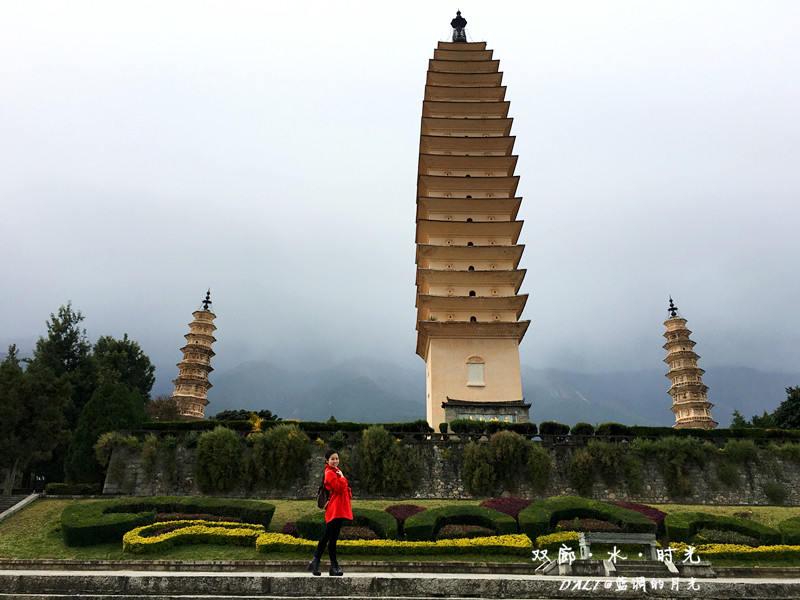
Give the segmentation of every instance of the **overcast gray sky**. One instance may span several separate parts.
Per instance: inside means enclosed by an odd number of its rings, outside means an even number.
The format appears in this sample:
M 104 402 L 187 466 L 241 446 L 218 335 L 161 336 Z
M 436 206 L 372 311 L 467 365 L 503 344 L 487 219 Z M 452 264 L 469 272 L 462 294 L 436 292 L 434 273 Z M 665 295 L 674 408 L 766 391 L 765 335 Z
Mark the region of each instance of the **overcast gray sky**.
M 159 387 L 167 390 L 192 313 L 210 285 L 218 324 L 215 366 L 221 370 L 251 359 L 282 357 L 319 363 L 367 355 L 417 367 L 424 378 L 423 361 L 415 356 L 414 218 L 420 115 L 428 60 L 460 7 L 472 41 L 487 41 L 503 70 L 521 181 L 525 281 L 521 291 L 531 295 L 522 317 L 533 321 L 520 349 L 523 364 L 586 371 L 660 368 L 668 294 L 672 294 L 691 328 L 705 369 L 717 364 L 743 365 L 800 374 L 798 313 L 800 238 L 800 3 L 789 1 L 704 1 L 347 2 L 186 1 L 72 2 L 27 0 L 0 4 L 0 67 L 1 339 L 33 342 L 50 313 L 68 300 L 85 314 L 89 336 L 130 334 L 159 366 Z

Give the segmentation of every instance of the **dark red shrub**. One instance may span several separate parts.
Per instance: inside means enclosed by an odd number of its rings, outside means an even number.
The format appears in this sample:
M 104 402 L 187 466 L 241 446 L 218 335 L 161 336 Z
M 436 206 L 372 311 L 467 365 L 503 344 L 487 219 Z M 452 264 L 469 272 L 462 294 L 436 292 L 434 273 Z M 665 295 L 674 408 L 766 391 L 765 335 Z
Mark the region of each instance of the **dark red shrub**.
M 659 509 L 643 504 L 628 502 L 616 502 L 615 505 L 626 509 L 633 510 L 640 513 L 654 521 L 658 526 L 659 530 L 663 530 L 664 526 L 664 520 L 667 514 Z
M 392 515 L 397 520 L 400 525 L 402 525 L 406 519 L 416 514 L 427 510 L 423 507 L 410 504 L 398 504 L 387 507 L 385 511 Z
M 297 529 L 294 521 L 285 523 L 281 530 L 281 533 L 293 536 L 294 537 L 298 537 Z
M 481 503 L 480 506 L 500 511 L 516 519 L 520 511 L 522 510 L 531 504 L 531 500 L 520 498 L 492 498 Z
M 621 528 L 616 524 L 605 521 L 594 519 L 577 519 L 559 521 L 557 525 L 557 531 L 596 532 L 621 532 Z
M 442 527 L 436 535 L 437 540 L 447 539 L 468 538 L 482 537 L 495 535 L 495 532 L 487 528 L 475 525 L 448 524 Z

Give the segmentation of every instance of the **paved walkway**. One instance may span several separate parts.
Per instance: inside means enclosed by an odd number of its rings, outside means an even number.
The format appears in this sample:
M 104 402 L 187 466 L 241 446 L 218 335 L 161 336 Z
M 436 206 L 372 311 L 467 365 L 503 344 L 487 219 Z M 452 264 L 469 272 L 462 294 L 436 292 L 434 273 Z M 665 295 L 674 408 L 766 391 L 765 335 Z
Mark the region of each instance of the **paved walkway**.
M 69 597 L 130 599 L 229 598 L 240 600 L 250 598 L 390 598 L 394 599 L 463 598 L 504 598 L 508 599 L 559 598 L 640 598 L 645 595 L 657 598 L 703 598 L 800 599 L 800 579 L 729 579 L 557 577 L 513 574 L 425 573 L 349 573 L 342 577 L 314 577 L 306 572 L 146 572 L 135 570 L 92 570 L 83 571 L 0 569 L 0 599 L 55 600 Z

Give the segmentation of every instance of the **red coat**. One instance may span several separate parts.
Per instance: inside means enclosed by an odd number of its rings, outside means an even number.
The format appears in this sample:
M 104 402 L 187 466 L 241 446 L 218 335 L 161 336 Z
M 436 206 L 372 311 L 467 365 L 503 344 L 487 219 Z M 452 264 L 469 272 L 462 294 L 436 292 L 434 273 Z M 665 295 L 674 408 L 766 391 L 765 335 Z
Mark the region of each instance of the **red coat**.
M 351 504 L 352 493 L 346 478 L 337 474 L 335 470 L 326 464 L 324 479 L 324 485 L 332 493 L 326 509 L 325 515 L 326 523 L 335 518 L 344 518 L 349 520 L 353 519 Z

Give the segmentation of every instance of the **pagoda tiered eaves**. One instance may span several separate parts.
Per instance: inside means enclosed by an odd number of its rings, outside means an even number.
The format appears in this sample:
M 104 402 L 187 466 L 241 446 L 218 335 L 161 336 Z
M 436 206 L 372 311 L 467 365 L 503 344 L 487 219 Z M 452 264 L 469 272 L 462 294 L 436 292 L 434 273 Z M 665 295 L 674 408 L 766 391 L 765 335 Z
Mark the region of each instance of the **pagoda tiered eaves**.
M 514 142 L 500 66 L 484 42 L 465 42 L 462 38 L 453 42 L 440 42 L 428 67 L 422 113 L 418 177 L 416 238 L 418 338 L 417 353 L 427 362 L 428 420 L 435 428 L 445 417 L 447 398 L 458 398 L 476 409 L 468 414 L 481 418 L 480 410 L 503 416 L 491 408 L 492 403 L 519 402 L 522 398 L 518 346 L 530 323 L 519 320 L 528 295 L 518 293 L 526 272 L 517 268 L 524 247 L 517 243 L 524 223 L 516 218 L 522 201 L 517 195 L 519 177 L 514 174 L 518 158 L 513 153 Z M 527 408 L 524 413 L 504 414 L 504 419 L 527 420 Z
M 665 376 L 670 379 L 671 385 L 668 391 L 674 402 L 670 409 L 675 415 L 675 428 L 694 428 L 713 429 L 718 425 L 713 421 L 710 411 L 714 405 L 707 400 L 706 392 L 710 389 L 702 382 L 702 375 L 706 372 L 698 366 L 699 356 L 694 351 L 695 342 L 690 339 L 691 332 L 686 326 L 686 320 L 679 316 L 673 302 L 670 297 L 670 317 L 665 321 L 666 331 L 664 336 L 667 340 L 663 347 L 667 352 L 667 356 L 664 360 L 669 366 L 669 371 Z

